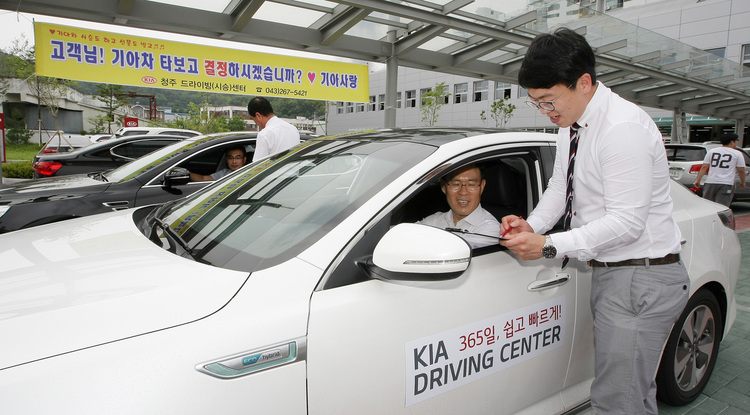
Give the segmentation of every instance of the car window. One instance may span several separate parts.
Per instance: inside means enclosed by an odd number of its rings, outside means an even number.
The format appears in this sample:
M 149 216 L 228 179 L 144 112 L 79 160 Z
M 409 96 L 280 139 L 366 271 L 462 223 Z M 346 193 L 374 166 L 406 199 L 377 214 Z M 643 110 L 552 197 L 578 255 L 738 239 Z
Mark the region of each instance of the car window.
M 198 192 L 155 214 L 151 228 L 151 237 L 158 232 L 159 220 L 169 228 L 166 237 L 177 235 L 170 247 L 177 253 L 179 243 L 195 260 L 226 268 L 247 271 L 265 268 L 288 260 L 319 239 L 380 190 L 435 150 L 433 146 L 407 142 L 383 142 L 322 140 L 305 142 L 291 151 L 250 165 Z
M 542 173 L 537 170 L 539 154 L 534 150 L 506 155 L 497 155 L 481 160 L 471 160 L 481 168 L 486 184 L 481 199 L 481 206 L 493 215 L 499 221 L 508 214 L 527 216 L 538 201 L 537 177 Z M 325 282 L 324 288 L 328 289 L 365 281 L 369 279 L 357 263 L 362 259 L 371 256 L 375 247 L 384 234 L 393 226 L 400 223 L 415 223 L 436 212 L 446 212 L 450 209 L 446 201 L 446 197 L 440 188 L 439 179 L 451 170 L 445 170 L 436 175 L 428 182 L 420 186 L 414 193 L 379 220 L 378 224 L 370 228 L 358 243 L 350 250 Z M 505 249 L 498 244 L 493 244 L 489 246 L 473 249 L 472 256 L 483 255 Z M 455 169 L 465 166 L 468 162 L 455 163 Z
M 124 132 L 123 133 L 121 136 L 142 135 L 146 134 L 150 131 L 146 130 L 129 130 Z
M 136 159 L 179 140 L 177 139 L 171 139 L 163 138 L 165 139 L 146 140 L 142 140 L 126 143 L 112 147 L 109 153 L 114 156 L 131 159 L 131 160 Z
M 671 148 L 667 148 L 668 152 L 667 151 L 669 161 L 702 161 L 705 157 L 707 150 L 702 147 L 673 147 Z

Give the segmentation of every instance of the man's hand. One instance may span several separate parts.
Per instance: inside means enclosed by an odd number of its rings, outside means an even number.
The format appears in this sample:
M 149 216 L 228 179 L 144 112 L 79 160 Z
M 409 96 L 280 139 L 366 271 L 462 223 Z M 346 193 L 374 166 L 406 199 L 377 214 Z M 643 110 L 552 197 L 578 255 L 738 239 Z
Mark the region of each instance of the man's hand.
M 499 243 L 507 248 L 517 255 L 519 259 L 526 260 L 542 259 L 542 249 L 546 241 L 546 237 L 543 235 L 539 235 L 532 232 L 525 231 L 515 232 L 514 228 L 505 240 L 501 239 Z M 505 222 L 505 218 L 503 218 L 503 222 Z M 526 223 L 526 227 L 530 227 Z
M 523 232 L 529 232 L 533 233 L 534 231 L 528 223 L 522 218 L 518 216 L 512 215 L 506 215 L 501 220 L 500 234 L 504 237 L 508 235 L 512 235 L 517 234 Z

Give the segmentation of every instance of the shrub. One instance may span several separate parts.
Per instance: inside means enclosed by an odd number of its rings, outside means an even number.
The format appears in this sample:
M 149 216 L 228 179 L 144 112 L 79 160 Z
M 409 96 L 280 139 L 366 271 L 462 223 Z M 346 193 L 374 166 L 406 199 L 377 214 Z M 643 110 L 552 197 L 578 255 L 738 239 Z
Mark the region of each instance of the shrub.
M 17 162 L 12 162 L 4 163 L 2 167 L 3 177 L 11 178 L 32 179 L 34 172 L 31 161 L 19 161 Z

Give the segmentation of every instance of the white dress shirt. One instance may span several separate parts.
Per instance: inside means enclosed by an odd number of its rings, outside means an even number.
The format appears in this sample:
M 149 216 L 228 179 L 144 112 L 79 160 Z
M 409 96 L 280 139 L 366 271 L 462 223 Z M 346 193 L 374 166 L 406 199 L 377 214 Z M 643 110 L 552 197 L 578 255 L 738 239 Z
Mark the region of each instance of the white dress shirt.
M 264 128 L 257 135 L 255 150 L 253 156 L 253 162 L 270 155 L 276 154 L 286 150 L 300 143 L 300 134 L 296 127 L 274 116 L 267 121 Z
M 571 231 L 551 234 L 552 241 L 556 248 L 558 258 L 565 255 L 585 261 L 591 259 L 608 262 L 639 258 L 656 258 L 680 251 L 680 231 L 672 216 L 669 169 L 661 134 L 651 118 L 636 105 L 623 99 L 599 82 L 597 89 L 578 123 L 581 129 L 574 170 Z M 527 220 L 536 233 L 543 234 L 554 226 L 564 213 L 565 207 L 566 179 L 570 138 L 569 128 L 561 128 L 558 134 L 554 172 L 539 203 Z
M 442 229 L 451 228 L 456 228 L 470 232 L 487 236 L 474 235 L 466 233 L 456 233 L 470 244 L 472 248 L 476 248 L 498 243 L 500 235 L 500 224 L 494 216 L 479 205 L 474 211 L 465 218 L 454 224 L 453 212 L 450 210 L 446 212 L 437 212 L 416 223 L 437 227 Z

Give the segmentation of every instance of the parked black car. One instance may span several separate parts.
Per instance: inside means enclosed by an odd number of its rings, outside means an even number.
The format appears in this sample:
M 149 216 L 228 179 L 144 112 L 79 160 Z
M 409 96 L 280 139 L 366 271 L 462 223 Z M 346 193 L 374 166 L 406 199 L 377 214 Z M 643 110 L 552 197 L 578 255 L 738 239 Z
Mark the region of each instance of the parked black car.
M 247 152 L 248 163 L 252 158 L 257 133 L 235 132 L 186 138 L 110 171 L 30 180 L 0 187 L 0 233 L 57 221 L 120 209 L 161 203 L 190 194 L 213 182 L 189 182 L 189 172 L 208 175 L 225 167 L 224 152 L 229 147 L 244 146 Z
M 42 178 L 75 174 L 87 173 L 112 169 L 127 163 L 158 149 L 185 139 L 187 137 L 180 135 L 141 135 L 139 136 L 129 136 L 95 143 L 71 152 L 62 153 L 36 154 L 33 161 L 34 178 Z

